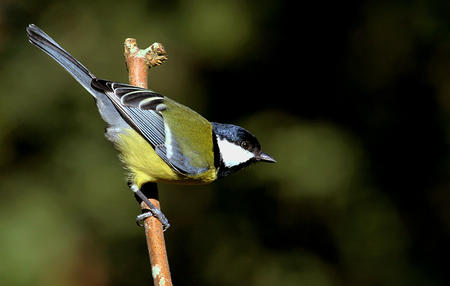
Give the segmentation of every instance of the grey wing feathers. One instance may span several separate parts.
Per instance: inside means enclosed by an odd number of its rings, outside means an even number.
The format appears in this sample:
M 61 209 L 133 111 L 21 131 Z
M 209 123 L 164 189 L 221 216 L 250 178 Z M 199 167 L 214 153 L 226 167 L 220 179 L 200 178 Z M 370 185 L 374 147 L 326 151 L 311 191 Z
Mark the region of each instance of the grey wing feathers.
M 129 124 L 131 126 L 144 136 L 144 138 L 154 147 L 165 144 L 165 134 L 164 119 L 160 113 L 153 110 L 146 110 L 146 113 L 139 109 L 139 102 L 144 99 L 153 97 L 163 100 L 162 96 L 145 89 L 133 86 L 127 84 L 117 83 L 105 80 L 98 79 L 94 79 L 91 84 L 93 88 L 104 92 L 109 96 L 116 107 L 120 112 L 124 118 Z
M 198 174 L 204 172 L 206 169 L 195 168 L 189 164 L 189 159 L 183 155 L 176 141 L 172 137 L 170 133 L 170 129 L 165 125 L 164 118 L 160 111 L 165 109 L 164 100 L 163 96 L 153 91 L 125 84 L 98 79 L 93 79 L 92 84 L 93 88 L 104 91 L 112 100 L 112 101 L 127 122 L 151 144 L 157 154 L 168 164 L 181 174 Z M 168 135 L 171 140 L 165 140 Z

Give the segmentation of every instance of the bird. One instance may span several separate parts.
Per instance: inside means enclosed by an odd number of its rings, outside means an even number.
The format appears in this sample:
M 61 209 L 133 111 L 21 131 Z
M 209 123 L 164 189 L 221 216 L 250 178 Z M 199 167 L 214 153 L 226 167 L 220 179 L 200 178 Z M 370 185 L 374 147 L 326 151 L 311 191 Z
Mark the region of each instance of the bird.
M 135 194 L 149 206 L 151 212 L 138 215 L 136 220 L 141 221 L 147 217 L 154 216 L 161 222 L 164 230 L 171 226 L 163 213 L 151 203 L 142 191 L 143 184 L 149 183 L 206 184 L 227 176 L 245 167 L 257 162 L 277 162 L 273 158 L 263 151 L 257 138 L 247 130 L 237 125 L 211 122 L 190 108 L 152 90 L 98 78 L 35 24 L 30 24 L 26 29 L 29 41 L 47 54 L 58 63 L 93 96 L 101 116 L 107 125 L 105 135 L 118 151 L 120 159 L 127 171 L 129 187 Z

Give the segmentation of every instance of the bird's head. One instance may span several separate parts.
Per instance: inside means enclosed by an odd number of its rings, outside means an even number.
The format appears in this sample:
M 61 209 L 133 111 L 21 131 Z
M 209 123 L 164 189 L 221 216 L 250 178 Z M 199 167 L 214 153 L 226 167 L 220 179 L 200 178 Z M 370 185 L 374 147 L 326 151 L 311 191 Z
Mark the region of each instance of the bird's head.
M 245 129 L 235 125 L 217 123 L 213 122 L 213 132 L 215 143 L 215 160 L 219 169 L 218 176 L 221 177 L 226 176 L 244 167 L 256 162 L 266 162 L 275 163 L 276 161 L 270 156 L 262 151 L 260 144 L 255 136 Z

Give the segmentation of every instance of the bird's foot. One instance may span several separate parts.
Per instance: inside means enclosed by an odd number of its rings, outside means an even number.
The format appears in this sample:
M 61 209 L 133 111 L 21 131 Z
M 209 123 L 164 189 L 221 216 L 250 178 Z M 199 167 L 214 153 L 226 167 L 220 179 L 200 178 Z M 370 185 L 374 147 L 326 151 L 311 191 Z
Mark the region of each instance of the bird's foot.
M 144 213 L 137 215 L 136 220 L 137 225 L 143 228 L 145 219 L 154 216 L 159 220 L 162 225 L 163 231 L 166 231 L 170 226 L 170 224 L 165 216 L 160 210 L 156 209 L 156 212 L 155 210 L 143 209 L 142 212 Z M 155 215 L 153 212 L 151 211 L 155 211 Z

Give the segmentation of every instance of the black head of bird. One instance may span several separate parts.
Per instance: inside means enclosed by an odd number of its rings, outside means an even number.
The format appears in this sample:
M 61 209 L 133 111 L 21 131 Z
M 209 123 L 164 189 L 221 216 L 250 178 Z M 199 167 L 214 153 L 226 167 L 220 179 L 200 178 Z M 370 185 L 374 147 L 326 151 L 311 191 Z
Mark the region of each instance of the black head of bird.
M 218 171 L 218 177 L 222 177 L 228 175 L 253 163 L 260 162 L 269 162 L 273 163 L 276 162 L 273 158 L 261 150 L 261 146 L 256 137 L 244 128 L 235 125 L 212 122 L 213 127 L 213 131 L 217 146 L 215 152 L 216 156 L 216 160 L 219 160 Z

